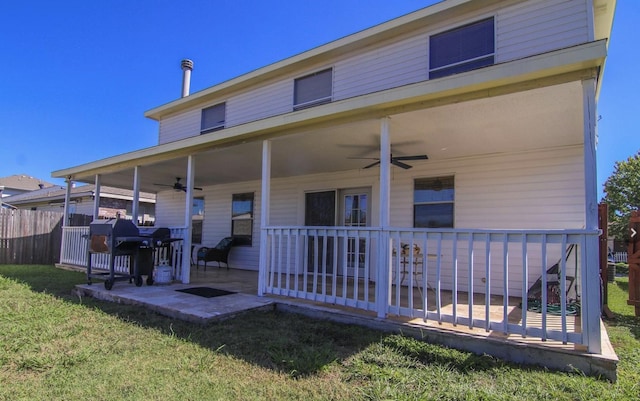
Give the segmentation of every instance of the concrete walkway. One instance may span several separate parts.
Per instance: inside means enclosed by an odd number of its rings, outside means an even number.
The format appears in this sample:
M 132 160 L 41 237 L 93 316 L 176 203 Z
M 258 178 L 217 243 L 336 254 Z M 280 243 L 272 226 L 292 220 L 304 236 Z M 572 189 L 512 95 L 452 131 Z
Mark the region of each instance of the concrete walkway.
M 243 293 L 237 293 L 209 298 L 176 291 L 182 289 L 203 286 L 199 284 L 182 284 L 158 285 L 137 287 L 133 284 L 123 283 L 116 283 L 110 291 L 106 290 L 101 282 L 97 282 L 91 285 L 85 284 L 75 286 L 75 293 L 80 296 L 89 296 L 97 299 L 124 304 L 139 305 L 166 316 L 191 322 L 205 324 L 212 321 L 227 319 L 247 311 L 262 308 L 274 308 L 274 300 Z

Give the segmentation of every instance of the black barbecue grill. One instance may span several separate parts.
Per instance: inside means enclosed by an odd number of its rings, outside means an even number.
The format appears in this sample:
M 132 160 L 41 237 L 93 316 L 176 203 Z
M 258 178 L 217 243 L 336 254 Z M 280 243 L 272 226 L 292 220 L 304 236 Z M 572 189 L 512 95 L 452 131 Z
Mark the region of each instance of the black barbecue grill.
M 106 278 L 104 285 L 107 290 L 111 290 L 115 281 L 127 280 L 132 281 L 139 287 L 143 282 L 142 275 L 147 275 L 147 285 L 153 285 L 153 251 L 158 248 L 167 247 L 171 242 L 182 240 L 177 238 L 170 238 L 170 230 L 166 228 L 159 228 L 149 235 L 141 235 L 137 226 L 131 221 L 123 219 L 109 219 L 105 220 L 95 220 L 90 224 L 89 235 L 87 273 L 88 284 L 92 284 L 91 278 Z M 109 254 L 109 273 L 92 273 L 92 254 Z M 130 268 L 128 274 L 115 271 L 114 263 L 117 256 L 128 256 L 130 261 Z

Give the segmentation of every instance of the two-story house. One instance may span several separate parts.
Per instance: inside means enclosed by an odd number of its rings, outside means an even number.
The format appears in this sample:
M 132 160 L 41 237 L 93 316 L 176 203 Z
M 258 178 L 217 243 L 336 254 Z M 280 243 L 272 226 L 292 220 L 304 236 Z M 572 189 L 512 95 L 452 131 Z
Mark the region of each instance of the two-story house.
M 183 97 L 145 112 L 145 116 L 159 122 L 158 145 L 53 172 L 53 177 L 156 193 L 156 226 L 170 226 L 184 238 L 181 249 L 191 249 L 194 224 L 197 220 L 199 242 L 212 247 L 223 237 L 234 236 L 236 243 L 229 258 L 233 268 L 257 271 L 259 295 L 280 295 L 375 312 L 378 319 L 396 315 L 586 347 L 590 353 L 601 353 L 596 172 L 596 109 L 616 1 L 612 0 L 447 0 L 189 95 L 186 83 Z M 189 283 L 192 255 L 186 253 L 174 265 L 176 279 Z M 184 79 L 188 83 L 192 66 L 184 62 Z M 551 313 L 550 304 L 558 306 L 558 314 Z

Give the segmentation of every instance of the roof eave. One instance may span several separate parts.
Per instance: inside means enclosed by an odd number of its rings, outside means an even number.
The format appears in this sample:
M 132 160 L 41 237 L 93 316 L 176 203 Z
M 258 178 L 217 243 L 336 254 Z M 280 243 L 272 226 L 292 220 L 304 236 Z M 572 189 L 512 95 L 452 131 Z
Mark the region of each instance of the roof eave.
M 606 41 L 597 41 L 505 63 L 440 79 L 423 81 L 413 84 L 360 96 L 227 128 L 212 134 L 200 135 L 119 155 L 73 167 L 52 172 L 52 177 L 87 181 L 97 174 L 119 171 L 139 165 L 152 163 L 188 155 L 198 151 L 263 137 L 282 135 L 297 129 L 330 122 L 334 120 L 360 119 L 391 114 L 410 107 L 425 107 L 428 102 L 441 104 L 464 100 L 465 96 L 476 96 L 484 90 L 483 96 L 495 96 L 501 92 L 496 88 L 515 85 L 570 73 L 570 79 L 581 79 L 583 72 L 594 78 L 606 57 Z

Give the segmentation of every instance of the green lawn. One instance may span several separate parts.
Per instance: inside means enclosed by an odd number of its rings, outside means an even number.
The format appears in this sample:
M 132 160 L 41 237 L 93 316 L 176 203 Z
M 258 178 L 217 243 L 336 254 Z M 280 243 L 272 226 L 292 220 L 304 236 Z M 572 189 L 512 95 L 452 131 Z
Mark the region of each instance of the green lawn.
M 50 266 L 0 266 L 0 400 L 378 400 L 549 400 L 638 399 L 640 392 L 640 321 L 626 305 L 625 279 L 620 279 L 609 288 L 609 304 L 617 319 L 607 323 L 611 339 L 620 358 L 617 384 L 575 373 L 560 373 L 508 364 L 487 356 L 478 356 L 396 335 L 385 334 L 367 329 L 272 312 L 256 312 L 222 322 L 201 326 L 161 316 L 138 307 L 109 303 L 71 295 L 72 286 L 85 281 L 83 274 L 55 269 Z

